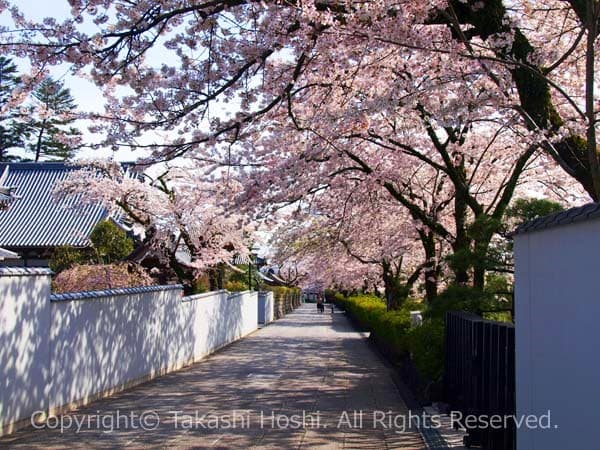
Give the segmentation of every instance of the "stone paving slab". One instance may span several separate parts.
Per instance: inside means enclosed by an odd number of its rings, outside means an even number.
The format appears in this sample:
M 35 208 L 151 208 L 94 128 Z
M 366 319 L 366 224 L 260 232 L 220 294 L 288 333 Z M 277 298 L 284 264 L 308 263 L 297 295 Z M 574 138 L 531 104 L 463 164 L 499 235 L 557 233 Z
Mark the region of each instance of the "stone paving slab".
M 402 420 L 409 412 L 395 386 L 389 370 L 367 344 L 363 333 L 355 331 L 341 312 L 318 314 L 315 305 L 306 304 L 287 316 L 195 364 L 108 398 L 97 401 L 64 416 L 65 429 L 24 429 L 0 440 L 1 448 L 129 448 L 324 449 L 421 449 L 425 447 L 418 430 L 402 428 Z M 76 420 L 83 424 L 77 432 Z

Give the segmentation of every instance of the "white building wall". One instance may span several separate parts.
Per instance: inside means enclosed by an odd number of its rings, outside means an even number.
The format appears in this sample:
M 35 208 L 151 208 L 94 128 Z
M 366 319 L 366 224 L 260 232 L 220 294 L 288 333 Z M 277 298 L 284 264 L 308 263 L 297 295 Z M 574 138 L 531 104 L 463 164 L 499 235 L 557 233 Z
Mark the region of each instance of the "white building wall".
M 516 384 L 517 416 L 532 414 L 538 415 L 550 413 L 551 429 L 534 429 L 523 426 L 517 431 L 517 449 L 522 450 L 553 450 L 599 448 L 593 431 L 600 416 L 600 355 L 598 351 L 600 340 L 600 220 L 565 225 L 515 236 L 516 283 L 515 288 L 516 328 Z
M 274 320 L 274 296 L 273 292 L 268 291 L 264 291 L 259 293 L 258 302 L 258 322 L 262 324 L 268 324 Z
M 0 435 L 12 432 L 14 423 L 30 416 L 35 410 L 42 410 L 46 408 L 49 353 L 50 309 L 48 299 L 50 292 L 50 270 L 39 269 L 0 268 Z
M 28 269 L 1 269 L 0 274 L 0 414 L 1 434 L 12 432 L 12 423 L 28 421 L 34 411 L 49 411 L 53 413 L 88 402 L 164 373 L 181 368 L 254 331 L 258 326 L 258 298 L 255 292 L 228 294 L 226 290 L 182 298 L 181 286 L 159 286 L 68 294 L 50 295 L 50 271 L 34 274 Z M 20 272 L 20 276 L 6 275 L 7 271 Z
M 50 408 L 57 408 L 72 402 L 87 402 L 102 394 L 148 378 L 177 366 L 177 362 L 190 359 L 190 343 L 183 340 L 186 325 L 181 309 L 181 289 L 178 285 L 174 288 L 135 293 L 135 289 L 125 291 L 124 295 L 83 293 L 72 297 L 56 295 L 52 297 L 52 321 L 50 338 L 51 354 L 51 377 Z
M 183 298 L 183 306 L 186 311 L 185 316 L 193 320 L 192 328 L 194 331 L 192 337 L 194 358 L 197 359 L 256 330 L 258 326 L 257 307 L 258 302 L 257 293 L 249 291 L 229 294 L 225 290 L 214 293 L 201 294 Z

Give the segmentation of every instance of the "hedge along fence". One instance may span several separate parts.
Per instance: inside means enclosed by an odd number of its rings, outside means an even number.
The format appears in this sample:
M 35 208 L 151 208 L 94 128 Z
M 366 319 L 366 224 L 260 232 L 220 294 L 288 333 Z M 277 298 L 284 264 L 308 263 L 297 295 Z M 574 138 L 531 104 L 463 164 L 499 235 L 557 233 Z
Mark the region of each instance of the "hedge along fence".
M 409 378 L 414 378 L 415 368 L 418 379 L 411 382 L 417 388 L 423 388 L 432 382 L 437 381 L 441 378 L 443 371 L 444 356 L 443 337 L 443 325 L 436 320 L 427 321 L 422 325 L 411 329 L 411 322 L 410 311 L 421 310 L 426 306 L 421 303 L 413 301 L 406 301 L 401 309 L 388 312 L 384 299 L 371 295 L 357 295 L 346 297 L 340 294 L 335 294 L 333 300 L 339 307 L 343 308 L 355 325 L 361 329 L 371 332 L 370 338 L 382 352 L 395 361 L 402 363 L 403 369 L 407 369 Z
M 275 287 L 266 287 L 266 290 L 273 292 L 274 296 L 274 319 L 280 319 L 301 305 L 301 289 L 297 288 L 290 288 L 282 286 L 277 286 Z

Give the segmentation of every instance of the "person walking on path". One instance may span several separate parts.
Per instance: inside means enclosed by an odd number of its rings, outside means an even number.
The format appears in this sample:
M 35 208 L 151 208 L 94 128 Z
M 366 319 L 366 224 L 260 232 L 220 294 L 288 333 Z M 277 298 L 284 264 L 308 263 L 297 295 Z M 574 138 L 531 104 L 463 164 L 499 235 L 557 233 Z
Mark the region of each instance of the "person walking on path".
M 318 294 L 317 301 L 317 308 L 319 313 L 323 313 L 324 312 L 324 308 L 323 299 L 320 294 L 319 296 Z

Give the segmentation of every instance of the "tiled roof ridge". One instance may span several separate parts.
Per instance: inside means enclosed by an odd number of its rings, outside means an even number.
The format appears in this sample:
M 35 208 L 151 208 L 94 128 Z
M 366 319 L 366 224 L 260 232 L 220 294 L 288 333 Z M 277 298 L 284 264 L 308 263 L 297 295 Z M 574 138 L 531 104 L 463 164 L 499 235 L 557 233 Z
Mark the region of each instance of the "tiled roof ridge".
M 69 245 L 77 247 L 87 246 L 89 235 L 96 224 L 109 216 L 109 211 L 100 203 L 90 203 L 80 200 L 79 196 L 57 199 L 54 195 L 54 188 L 78 168 L 61 162 L 44 163 L 11 163 L 0 165 L 0 173 L 4 167 L 9 167 L 7 184 L 15 187 L 14 192 L 20 198 L 12 202 L 6 210 L 0 211 L 0 246 L 13 251 L 27 247 L 36 248 L 52 247 L 58 245 Z
M 55 170 L 69 168 L 77 169 L 83 166 L 74 163 L 70 163 L 62 161 L 51 161 L 46 162 L 0 162 L 0 167 L 10 166 L 10 170 L 31 170 L 43 168 Z
M 0 266 L 0 276 L 28 276 L 39 275 L 50 276 L 54 273 L 50 268 L 37 267 L 20 267 Z
M 517 227 L 511 236 L 543 230 L 560 226 L 593 219 L 600 218 L 600 203 L 589 203 L 581 206 L 572 208 L 535 219 L 524 223 Z
M 52 170 L 65 169 L 71 169 L 75 170 L 87 167 L 89 166 L 85 162 L 71 161 L 44 161 L 40 162 L 28 161 L 24 161 L 20 162 L 0 162 L 0 167 L 10 166 L 10 170 L 31 170 L 43 168 Z M 137 163 L 133 161 L 120 161 L 121 166 L 126 167 L 136 166 Z
M 93 299 L 103 297 L 127 295 L 161 291 L 176 290 L 182 290 L 183 286 L 179 284 L 175 284 L 173 285 L 159 285 L 119 288 L 91 291 L 78 292 L 54 294 L 50 295 L 50 301 L 54 302 Z

